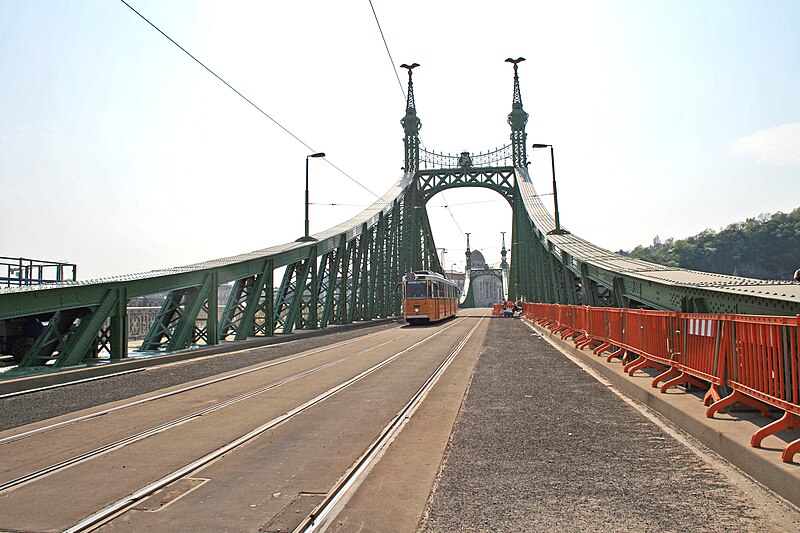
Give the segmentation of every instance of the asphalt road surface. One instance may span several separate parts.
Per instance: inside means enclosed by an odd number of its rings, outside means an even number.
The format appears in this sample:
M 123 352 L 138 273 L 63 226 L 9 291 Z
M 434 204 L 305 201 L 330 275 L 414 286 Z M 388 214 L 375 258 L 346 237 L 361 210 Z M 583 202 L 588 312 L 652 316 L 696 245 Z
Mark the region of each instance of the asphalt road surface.
M 430 532 L 473 531 L 799 531 L 797 510 L 758 487 L 728 475 L 731 467 L 712 455 L 699 456 L 611 391 L 608 385 L 594 379 L 530 329 L 522 320 L 493 319 L 438 480 L 423 529 Z

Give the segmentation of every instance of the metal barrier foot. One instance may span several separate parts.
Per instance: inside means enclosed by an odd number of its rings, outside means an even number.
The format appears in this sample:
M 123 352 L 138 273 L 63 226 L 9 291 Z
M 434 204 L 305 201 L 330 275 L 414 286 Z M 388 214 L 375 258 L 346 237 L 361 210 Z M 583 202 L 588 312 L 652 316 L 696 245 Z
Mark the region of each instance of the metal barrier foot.
M 673 379 L 666 382 L 660 387 L 660 392 L 665 393 L 670 388 L 682 383 L 690 384 L 700 389 L 704 389 L 708 386 L 706 383 L 690 375 L 685 372 L 681 371 L 679 375 Z
M 782 461 L 788 463 L 792 463 L 794 455 L 800 451 L 800 439 L 797 439 L 786 446 L 782 454 Z
M 568 338 L 579 334 L 579 332 L 573 329 L 568 327 L 568 328 L 559 331 L 562 331 L 561 336 L 560 336 L 562 340 L 566 340 Z
M 594 352 L 598 347 L 606 343 L 598 339 L 594 338 L 587 334 L 586 335 L 586 340 L 582 341 L 578 347 L 579 349 L 583 349 L 587 347 Z
M 673 367 L 669 367 L 664 373 L 658 375 L 652 380 L 651 385 L 652 388 L 657 388 L 661 381 L 665 381 L 669 382 L 671 377 L 672 378 L 680 375 L 681 373 L 677 368 Z M 663 390 L 660 392 L 664 392 Z
M 626 372 L 631 376 L 638 370 L 646 368 L 653 368 L 657 370 L 662 372 L 666 371 L 666 367 L 660 364 L 650 360 L 643 356 L 640 356 L 640 358 L 635 360 L 627 366 Z
M 632 352 L 629 352 L 625 355 L 628 356 L 628 360 L 625 364 L 623 368 L 623 372 L 629 373 L 630 369 L 635 365 L 641 364 L 645 359 L 641 356 Z M 635 358 L 630 357 L 633 355 L 639 356 Z
M 760 402 L 736 390 L 734 390 L 732 394 L 709 406 L 706 411 L 706 418 L 713 418 L 715 413 L 724 409 L 736 403 L 740 403 L 754 408 L 760 411 L 764 417 L 768 417 L 769 413 L 767 407 Z
M 626 351 L 624 348 L 618 348 L 618 349 L 609 354 L 606 359 L 606 362 L 609 363 L 615 358 L 619 357 L 623 362 L 624 365 L 625 363 Z
M 712 404 L 721 400 L 721 395 L 720 395 L 718 386 L 714 384 L 711 384 L 703 399 L 703 405 L 708 406 Z
M 760 447 L 761 443 L 765 437 L 776 433 L 783 430 L 792 430 L 797 428 L 800 429 L 800 420 L 793 414 L 787 411 L 786 411 L 782 417 L 758 430 L 752 435 L 750 443 L 752 447 Z
M 613 346 L 609 341 L 605 341 L 593 350 L 593 354 L 599 356 Z

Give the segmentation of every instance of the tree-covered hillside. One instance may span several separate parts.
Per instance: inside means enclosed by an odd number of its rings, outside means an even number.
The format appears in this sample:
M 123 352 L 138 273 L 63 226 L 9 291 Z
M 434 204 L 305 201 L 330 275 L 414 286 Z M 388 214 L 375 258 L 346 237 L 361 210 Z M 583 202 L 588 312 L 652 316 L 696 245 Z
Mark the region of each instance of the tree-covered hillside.
M 765 214 L 733 224 L 718 232 L 709 229 L 683 240 L 668 239 L 662 242 L 657 236 L 652 246 L 646 247 L 638 246 L 628 253 L 630 256 L 668 266 L 675 266 L 704 271 L 763 279 L 791 279 L 796 269 L 800 268 L 800 207 L 789 213 Z

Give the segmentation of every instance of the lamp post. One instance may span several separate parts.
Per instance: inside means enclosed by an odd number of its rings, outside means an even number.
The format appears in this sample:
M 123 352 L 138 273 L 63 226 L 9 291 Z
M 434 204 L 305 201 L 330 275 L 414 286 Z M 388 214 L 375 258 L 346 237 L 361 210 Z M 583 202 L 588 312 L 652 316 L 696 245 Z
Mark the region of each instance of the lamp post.
M 556 180 L 554 160 L 554 152 L 552 144 L 535 144 L 531 146 L 533 149 L 550 148 L 551 156 L 552 180 L 552 187 L 554 200 L 555 222 L 555 229 L 547 233 L 549 234 L 559 235 L 568 234 L 570 232 L 560 227 L 560 219 L 558 205 Z
M 305 231 L 304 236 L 298 241 L 310 241 L 314 240 L 309 234 L 309 158 L 320 158 L 325 157 L 325 153 L 320 152 L 312 154 L 306 156 L 305 175 Z

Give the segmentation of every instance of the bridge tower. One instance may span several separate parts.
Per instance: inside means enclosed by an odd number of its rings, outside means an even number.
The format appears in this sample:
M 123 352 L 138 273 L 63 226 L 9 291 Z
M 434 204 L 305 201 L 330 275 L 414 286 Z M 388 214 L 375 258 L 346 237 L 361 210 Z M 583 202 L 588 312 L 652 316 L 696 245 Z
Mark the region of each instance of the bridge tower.
M 510 267 L 506 261 L 505 242 L 502 250 L 504 269 L 507 273 L 506 282 L 508 298 L 515 301 L 520 299 L 524 295 L 528 297 L 533 295 L 529 292 L 532 288 L 526 280 L 521 279 L 521 272 L 530 273 L 530 265 L 521 265 L 528 257 L 522 257 L 520 243 L 531 238 L 529 224 L 523 215 L 525 211 L 519 186 L 515 180 L 512 204 L 513 215 L 511 252 L 512 260 Z M 518 71 L 518 65 L 526 58 L 520 57 L 516 59 L 508 58 L 506 62 L 512 63 L 514 71 L 512 103 L 512 110 L 508 116 L 508 122 L 511 127 L 511 134 L 512 160 L 514 168 L 525 169 L 527 165 L 526 141 L 527 137 L 525 130 L 529 115 L 523 108 Z
M 401 121 L 404 131 L 405 167 L 404 165 L 405 178 L 410 183 L 403 195 L 402 207 L 403 211 L 402 245 L 400 248 L 402 252 L 401 265 L 404 272 L 424 269 L 443 273 L 433 239 L 425 204 L 421 197 L 419 183 L 415 178 L 419 169 L 420 151 L 420 143 L 419 132 L 421 128 L 421 122 L 416 113 L 413 85 L 413 69 L 420 65 L 417 63 L 400 65 L 408 71 L 407 103 L 405 115 Z
M 513 166 L 519 168 L 525 168 L 527 164 L 526 149 L 526 135 L 525 128 L 529 115 L 524 111 L 522 101 L 518 73 L 518 64 L 526 59 L 522 57 L 515 59 L 508 58 L 505 61 L 513 64 L 514 72 L 514 80 L 512 106 L 512 110 L 508 116 L 508 122 L 511 127 L 511 134 L 512 158 Z
M 415 173 L 419 167 L 419 147 L 420 145 L 419 132 L 421 128 L 421 121 L 417 116 L 413 88 L 413 69 L 419 66 L 418 62 L 410 65 L 404 64 L 400 68 L 406 68 L 408 72 L 407 101 L 406 113 L 401 122 L 404 129 L 405 164 L 404 168 L 406 173 Z
M 468 232 L 464 235 L 466 235 L 466 254 L 465 270 L 468 272 L 471 268 L 471 253 L 469 239 L 470 233 Z
M 507 260 L 507 251 L 505 243 L 505 232 L 501 232 L 502 239 L 501 252 L 501 265 L 500 265 L 502 269 L 507 270 L 509 267 Z

